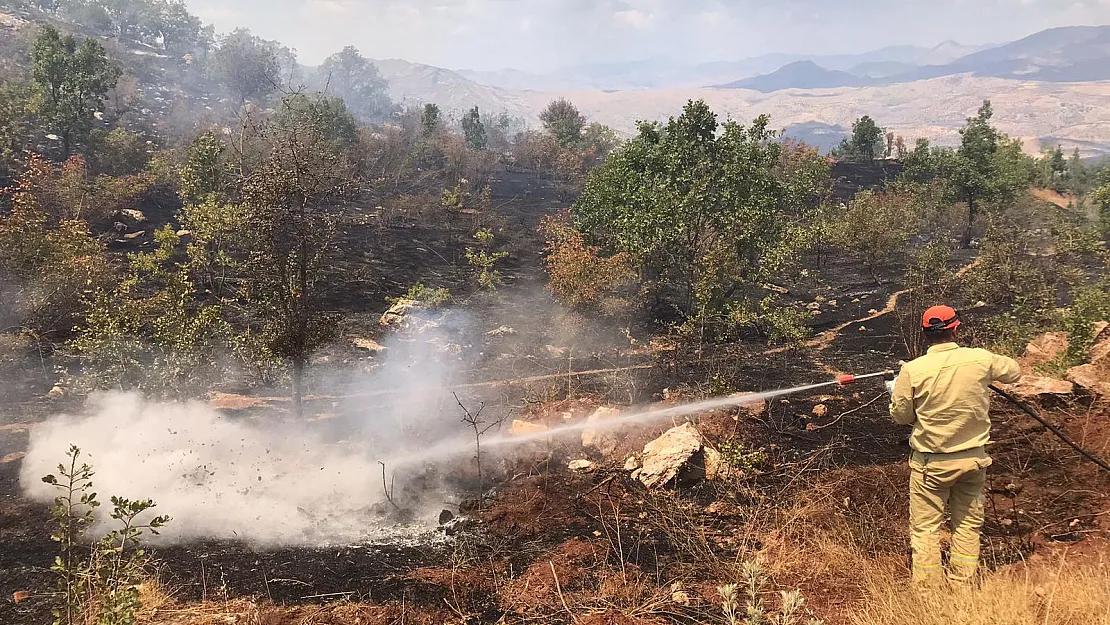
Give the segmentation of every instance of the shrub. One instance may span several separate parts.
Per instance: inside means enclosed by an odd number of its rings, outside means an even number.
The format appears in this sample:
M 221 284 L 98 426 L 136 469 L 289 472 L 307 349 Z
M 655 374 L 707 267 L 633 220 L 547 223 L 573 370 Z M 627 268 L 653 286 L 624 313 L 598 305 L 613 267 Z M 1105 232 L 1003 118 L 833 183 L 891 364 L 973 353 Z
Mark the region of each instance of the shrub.
M 603 256 L 599 247 L 586 244 L 583 234 L 570 223 L 569 214 L 565 211 L 557 215 L 545 218 L 539 228 L 546 238 L 546 265 L 549 275 L 549 289 L 557 301 L 569 307 L 616 311 L 629 308 L 631 304 L 628 298 L 630 288 L 635 284 L 636 276 L 629 254 L 621 253 L 607 257 Z
M 391 299 L 395 303 L 398 301 L 407 299 L 416 302 L 425 308 L 432 309 L 437 309 L 450 302 L 451 298 L 450 290 L 446 288 L 431 288 L 427 287 L 422 283 L 418 283 L 409 289 L 404 297 Z

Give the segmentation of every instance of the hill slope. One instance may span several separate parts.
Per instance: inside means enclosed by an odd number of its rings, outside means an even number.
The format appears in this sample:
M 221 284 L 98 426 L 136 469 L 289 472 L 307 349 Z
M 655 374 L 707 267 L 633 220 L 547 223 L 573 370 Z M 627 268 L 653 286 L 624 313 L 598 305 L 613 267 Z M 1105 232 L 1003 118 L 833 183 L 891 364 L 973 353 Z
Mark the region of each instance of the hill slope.
M 749 89 L 766 93 L 787 89 L 816 89 L 852 86 L 865 86 L 870 80 L 846 72 L 826 69 L 811 61 L 799 61 L 787 65 L 774 72 L 721 85 L 721 89 Z
M 476 105 L 482 110 L 497 113 L 504 111 L 516 116 L 525 116 L 530 122 L 534 116 L 531 110 L 523 104 L 519 96 L 509 91 L 477 83 L 452 70 L 396 59 L 374 60 L 382 76 L 388 81 L 390 96 L 396 102 L 410 104 L 437 103 L 445 113 L 460 113 Z

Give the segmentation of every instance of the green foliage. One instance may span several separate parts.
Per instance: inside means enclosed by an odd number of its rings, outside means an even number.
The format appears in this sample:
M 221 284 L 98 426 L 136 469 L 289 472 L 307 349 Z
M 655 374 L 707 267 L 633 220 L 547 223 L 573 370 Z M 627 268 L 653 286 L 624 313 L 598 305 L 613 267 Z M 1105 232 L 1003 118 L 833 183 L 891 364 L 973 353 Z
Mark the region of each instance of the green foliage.
M 223 38 L 212 58 L 212 73 L 214 78 L 222 83 L 238 100 L 241 105 L 249 99 L 262 100 L 274 92 L 280 84 L 281 67 L 278 54 L 279 47 L 276 43 L 263 40 L 251 34 L 249 30 L 240 28 Z
M 226 162 L 226 145 L 212 132 L 207 132 L 198 136 L 189 148 L 185 163 L 179 170 L 179 194 L 186 203 L 194 203 L 201 202 L 211 197 L 219 197 L 229 183 L 230 174 Z
M 746 473 L 758 472 L 765 467 L 768 459 L 763 449 L 753 449 L 736 440 L 723 442 L 720 446 L 720 453 L 725 463 L 732 469 Z
M 777 142 L 765 116 L 746 127 L 730 120 L 721 127 L 705 103 L 690 101 L 681 116 L 664 125 L 641 123 L 639 135 L 619 149 L 601 166 L 591 172 L 584 191 L 572 210 L 576 227 L 609 253 L 625 252 L 639 268 L 657 302 L 677 308 L 704 337 L 722 336 L 740 328 L 752 328 L 769 335 L 796 335 L 796 330 L 779 324 L 799 320 L 797 315 L 771 313 L 777 308 L 776 295 L 763 286 L 791 273 L 829 187 L 827 162 L 805 146 Z
M 545 129 L 561 146 L 566 147 L 577 144 L 581 141 L 586 119 L 570 101 L 561 98 L 550 103 L 541 113 L 539 117 Z
M 763 598 L 768 578 L 761 564 L 751 561 L 742 563 L 740 568 L 741 584 L 726 584 L 718 587 L 718 592 L 721 596 L 724 620 L 727 625 L 796 625 L 803 623 L 810 625 L 823 625 L 823 622 L 813 617 L 805 607 L 805 601 L 799 590 L 779 592 L 781 604 L 779 610 L 774 612 L 767 607 Z
M 435 134 L 442 124 L 442 115 L 439 106 L 433 103 L 428 103 L 423 107 L 420 117 L 420 121 L 423 137 L 428 138 Z
M 141 135 L 129 132 L 121 128 L 115 128 L 108 133 L 94 132 L 91 137 L 87 160 L 90 173 L 112 176 L 119 176 L 135 174 L 143 171 L 150 162 L 152 149 Z
M 321 78 L 327 87 L 327 93 L 332 94 L 342 99 L 357 118 L 364 122 L 377 122 L 385 120 L 393 110 L 393 104 L 388 95 L 388 84 L 380 75 L 377 67 L 354 47 L 348 45 L 343 50 L 328 57 L 318 69 Z
M 466 193 L 461 184 L 457 184 L 453 189 L 444 189 L 441 198 L 441 206 L 446 209 L 456 212 L 460 211 L 464 208 L 463 199 Z
M 392 300 L 395 303 L 400 300 L 410 300 L 416 302 L 425 308 L 435 310 L 449 303 L 452 297 L 449 289 L 445 288 L 433 288 L 427 287 L 422 283 L 419 282 L 410 288 L 404 297 L 400 298 L 396 298 Z
M 509 256 L 507 252 L 490 252 L 484 249 L 480 250 L 468 247 L 465 252 L 465 256 L 469 264 L 477 270 L 477 280 L 480 287 L 489 290 L 494 290 L 503 282 L 500 272 L 495 268 L 496 262 Z M 483 241 L 483 245 L 488 245 L 489 241 Z
M 106 388 L 140 389 L 152 396 L 188 397 L 208 389 L 227 374 L 226 362 L 221 366 L 221 350 L 231 348 L 231 328 L 223 318 L 219 305 L 199 303 L 198 290 L 190 276 L 190 265 L 172 262 L 181 239 L 167 226 L 155 232 L 158 247 L 152 252 L 130 254 L 128 273 L 114 289 L 99 289 L 90 296 L 85 322 L 69 345 L 83 364 L 77 384 L 89 389 Z
M 1089 361 L 1090 357 L 1089 351 L 1096 338 L 1093 331 L 1095 323 L 1110 319 L 1110 283 L 1104 278 L 1103 284 L 1075 286 L 1071 293 L 1072 302 L 1062 315 L 1061 329 L 1068 334 L 1068 347 L 1064 355 L 1064 367 L 1071 367 L 1083 364 Z
M 112 271 L 103 244 L 92 236 L 85 221 L 71 216 L 55 219 L 47 213 L 40 198 L 49 191 L 57 191 L 57 179 L 52 164 L 33 156 L 15 187 L 6 190 L 11 200 L 10 210 L 0 214 L 0 320 L 5 328 L 17 327 L 39 345 L 48 345 L 67 338 L 84 314 L 84 296 L 112 280 Z
M 550 278 L 548 287 L 557 301 L 571 308 L 584 308 L 609 314 L 626 313 L 632 306 L 630 299 L 634 294 L 630 292 L 635 285 L 636 275 L 629 254 L 621 253 L 606 257 L 599 247 L 586 244 L 584 235 L 571 225 L 569 213 L 565 213 L 545 218 L 540 227 L 546 241 L 546 252 L 545 263 Z
M 914 205 L 917 197 L 907 193 L 893 191 L 881 192 L 863 191 L 854 198 L 839 217 L 833 237 L 836 242 L 848 251 L 861 259 L 878 282 L 876 270 L 900 258 L 907 250 L 910 237 L 915 225 Z
M 172 520 L 167 516 L 155 516 L 145 521 L 138 520 L 156 506 L 152 500 L 133 500 L 112 496 L 110 517 L 118 526 L 91 545 L 87 545 L 86 534 L 95 521 L 94 511 L 101 505 L 92 486 L 93 468 L 83 462 L 78 466 L 80 451 L 75 445 L 68 450 L 68 464 L 58 464 L 58 474 L 45 475 L 41 481 L 57 488 L 60 494 L 55 498 L 51 511 L 53 530 L 51 536 L 59 545 L 60 552 L 51 568 L 57 576 L 59 603 L 54 606 L 55 625 L 77 625 L 85 622 L 85 614 L 93 609 L 97 625 L 134 625 L 142 606 L 138 587 L 147 574 L 151 559 L 141 547 L 141 536 L 147 532 L 156 536 L 159 529 Z
M 13 80 L 0 81 L 0 178 L 9 175 L 18 168 L 24 156 L 23 152 L 27 147 L 32 126 L 31 121 L 41 105 L 41 96 L 32 85 Z
M 346 153 L 354 150 L 358 143 L 359 124 L 341 98 L 319 95 L 294 94 L 283 98 L 272 120 L 272 126 L 285 132 L 293 131 L 298 128 L 312 128 L 321 140 L 332 143 L 335 152 Z
M 53 26 L 44 26 L 33 44 L 32 55 L 32 75 L 42 97 L 41 118 L 45 126 L 58 134 L 62 143 L 63 156 L 68 157 L 73 146 L 87 142 L 95 120 L 94 113 L 99 110 L 106 95 L 115 85 L 121 71 L 109 61 L 101 44 L 93 38 L 87 38 L 80 43 L 71 35 L 62 36 Z
M 845 139 L 838 149 L 840 157 L 850 161 L 862 161 L 870 163 L 883 154 L 884 133 L 871 117 L 865 115 L 854 122 L 852 126 L 852 134 L 850 139 Z
M 482 122 L 478 107 L 476 106 L 469 110 L 466 116 L 462 120 L 461 124 L 467 142 L 470 147 L 474 149 L 483 149 L 487 147 L 488 141 L 485 128 Z

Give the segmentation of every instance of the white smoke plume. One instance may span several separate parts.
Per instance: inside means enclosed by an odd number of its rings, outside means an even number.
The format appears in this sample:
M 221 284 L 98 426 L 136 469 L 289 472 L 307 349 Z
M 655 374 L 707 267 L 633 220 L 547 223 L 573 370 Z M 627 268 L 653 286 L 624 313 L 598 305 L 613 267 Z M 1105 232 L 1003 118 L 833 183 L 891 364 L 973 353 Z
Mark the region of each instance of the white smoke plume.
M 456 378 L 460 360 L 453 352 L 464 326 L 441 321 L 417 335 L 400 334 L 387 341 L 387 361 L 368 374 L 337 374 L 328 380 L 331 392 L 390 390 L 390 394 L 335 405 L 336 418 L 297 423 L 274 414 L 250 419 L 225 415 L 202 402 L 170 403 L 151 401 L 131 392 L 95 395 L 81 414 L 58 416 L 33 428 L 20 480 L 28 497 L 47 502 L 59 493 L 40 478 L 54 472 L 72 443 L 96 472 L 92 482 L 104 502 L 99 512 L 103 521 L 108 495 L 155 500 L 157 513 L 173 517 L 159 541 L 176 542 L 207 538 L 238 539 L 270 545 L 347 544 L 374 539 L 395 531 L 397 522 L 383 492 L 381 459 L 396 465 L 410 451 L 452 439 L 466 440 L 467 432 L 449 390 L 428 390 Z M 426 463 L 399 470 L 394 498 L 417 514 L 413 522 L 429 522 L 451 497 Z M 466 455 L 441 462 L 466 462 Z

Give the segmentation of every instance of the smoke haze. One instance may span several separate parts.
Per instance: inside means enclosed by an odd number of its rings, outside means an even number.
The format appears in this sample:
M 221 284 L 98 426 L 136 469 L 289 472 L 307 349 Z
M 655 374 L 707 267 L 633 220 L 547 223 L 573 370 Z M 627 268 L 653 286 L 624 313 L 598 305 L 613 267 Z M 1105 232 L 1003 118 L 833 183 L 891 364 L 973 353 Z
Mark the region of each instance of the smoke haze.
M 72 443 L 96 472 L 93 482 L 103 504 L 97 513 L 106 518 L 109 495 L 154 499 L 157 513 L 173 517 L 159 541 L 174 542 L 204 538 L 232 538 L 267 544 L 349 544 L 396 532 L 383 491 L 380 460 L 399 462 L 408 452 L 448 439 L 466 440 L 467 432 L 449 391 L 428 389 L 449 383 L 459 367 L 457 342 L 466 329 L 466 317 L 455 313 L 437 321 L 413 320 L 421 331 L 396 334 L 387 342 L 386 361 L 368 373 L 337 372 L 317 383 L 317 389 L 341 392 L 394 391 L 390 394 L 334 406 L 342 414 L 314 421 L 292 422 L 276 414 L 247 419 L 225 415 L 202 402 L 166 403 L 151 401 L 133 393 L 109 393 L 92 396 L 82 414 L 58 416 L 33 428 L 20 480 L 29 497 L 47 503 L 58 493 L 40 478 L 55 471 Z M 395 499 L 416 513 L 415 522 L 430 522 L 452 497 L 436 477 L 436 468 L 426 463 L 398 471 Z M 448 464 L 468 461 L 465 455 L 436 461 Z

